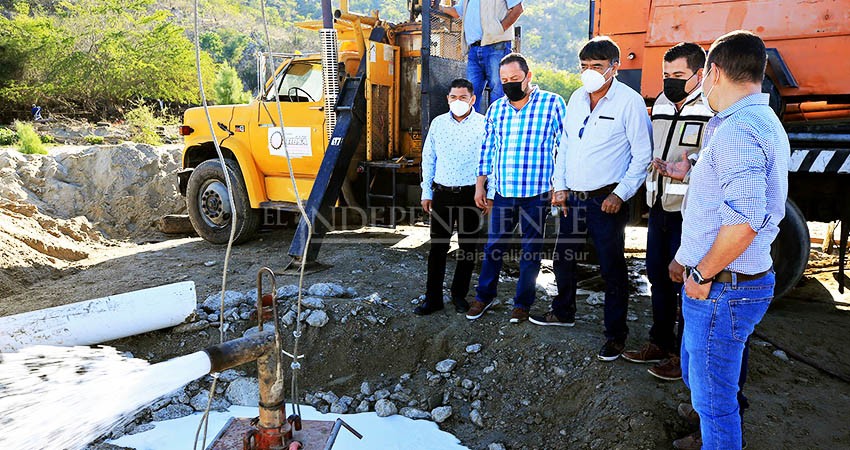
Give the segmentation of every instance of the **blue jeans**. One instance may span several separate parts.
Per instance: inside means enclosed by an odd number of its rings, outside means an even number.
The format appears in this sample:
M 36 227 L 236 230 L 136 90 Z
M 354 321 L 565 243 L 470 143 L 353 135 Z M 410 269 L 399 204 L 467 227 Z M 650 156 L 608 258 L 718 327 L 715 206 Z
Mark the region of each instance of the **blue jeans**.
M 653 314 L 653 323 L 649 333 L 650 341 L 668 353 L 678 353 L 680 346 L 682 325 L 676 330 L 677 313 L 680 302 L 679 295 L 683 284 L 673 282 L 670 278 L 668 268 L 680 246 L 682 223 L 683 219 L 681 212 L 670 212 L 663 210 L 660 200 L 650 210 L 648 224 L 646 258 L 646 270 L 648 279 L 651 285 L 651 298 Z
M 511 42 L 507 41 L 484 46 L 472 46 L 468 47 L 467 78 L 473 85 L 476 98 L 474 107 L 479 113 L 484 114 L 491 103 L 504 95 L 499 72 L 499 64 L 502 58 L 511 52 Z M 488 103 L 482 105 L 482 101 L 485 84 L 489 85 L 491 90 Z
M 516 289 L 516 295 L 513 301 L 515 307 L 529 310 L 536 298 L 536 281 L 541 265 L 545 220 L 549 207 L 550 193 L 546 192 L 537 196 L 522 198 L 509 198 L 496 194 L 491 212 L 487 243 L 484 248 L 483 260 L 477 290 L 476 300 L 488 304 L 496 297 L 499 278 L 502 266 L 504 253 L 515 228 L 519 223 L 521 234 L 520 274 Z
M 601 210 L 601 206 L 607 195 L 585 198 L 571 192 L 568 196 L 568 217 L 559 216 L 559 231 L 553 259 L 553 269 L 556 279 L 558 293 L 553 300 L 552 310 L 559 319 L 564 320 L 573 317 L 576 311 L 576 294 L 577 286 L 576 267 L 588 235 L 593 239 L 600 265 L 601 274 L 606 284 L 604 310 L 605 335 L 607 339 L 625 342 L 629 331 L 626 323 L 628 304 L 628 272 L 624 253 L 625 229 L 629 214 L 626 203 L 617 214 L 606 213 Z
M 774 293 L 775 275 L 772 271 L 759 279 L 734 283 L 713 283 L 708 298 L 704 300 L 693 299 L 682 293 L 685 324 L 681 352 L 681 359 L 683 380 L 691 391 L 692 405 L 701 418 L 700 424 L 704 450 L 731 450 L 740 449 L 742 444 L 740 393 L 745 377 L 745 353 L 747 340 L 768 309 Z

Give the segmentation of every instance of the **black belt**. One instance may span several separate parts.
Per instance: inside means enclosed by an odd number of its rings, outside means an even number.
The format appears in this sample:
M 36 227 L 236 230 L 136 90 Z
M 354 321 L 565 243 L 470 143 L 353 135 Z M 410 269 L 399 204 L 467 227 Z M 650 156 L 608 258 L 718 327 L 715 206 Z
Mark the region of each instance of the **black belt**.
M 480 40 L 474 42 L 470 44 L 468 45 L 470 46 L 480 46 L 481 42 Z
M 570 194 L 588 198 L 596 197 L 613 193 L 618 184 L 614 183 L 595 190 L 589 191 L 569 191 Z
M 713 282 L 729 283 L 733 283 L 733 274 L 737 281 L 737 282 L 741 282 L 755 280 L 763 277 L 769 273 L 772 269 L 755 274 L 745 274 L 724 270 L 715 275 L 712 280 Z M 691 277 L 691 270 L 687 268 L 687 276 Z
M 468 190 L 474 190 L 475 185 L 460 186 L 446 186 L 433 182 L 432 187 L 433 191 L 438 192 L 442 192 L 459 193 Z

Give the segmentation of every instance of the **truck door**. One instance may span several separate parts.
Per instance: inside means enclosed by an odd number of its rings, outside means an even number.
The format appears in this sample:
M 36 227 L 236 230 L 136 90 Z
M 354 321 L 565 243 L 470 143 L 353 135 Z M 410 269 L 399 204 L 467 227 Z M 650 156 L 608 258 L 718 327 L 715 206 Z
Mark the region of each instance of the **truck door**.
M 288 150 L 301 197 L 306 199 L 312 187 L 313 181 L 322 161 L 327 138 L 324 127 L 322 67 L 319 60 L 294 60 L 278 74 L 268 90 L 258 103 L 257 122 L 251 129 L 254 158 L 259 170 L 265 177 L 265 186 L 269 200 L 275 202 L 295 202 L 295 196 L 291 183 L 285 154 Z M 276 99 L 279 100 L 284 128 L 281 132 Z

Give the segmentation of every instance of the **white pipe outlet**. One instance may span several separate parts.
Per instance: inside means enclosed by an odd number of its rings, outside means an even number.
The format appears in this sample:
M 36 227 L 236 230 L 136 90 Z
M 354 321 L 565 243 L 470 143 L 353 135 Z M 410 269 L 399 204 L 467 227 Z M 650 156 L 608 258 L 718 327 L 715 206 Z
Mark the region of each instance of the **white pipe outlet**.
M 62 346 L 91 345 L 178 325 L 182 323 L 195 312 L 197 302 L 194 282 L 187 281 L 95 299 L 0 318 L 0 352 L 10 352 L 23 347 L 34 345 L 53 345 Z

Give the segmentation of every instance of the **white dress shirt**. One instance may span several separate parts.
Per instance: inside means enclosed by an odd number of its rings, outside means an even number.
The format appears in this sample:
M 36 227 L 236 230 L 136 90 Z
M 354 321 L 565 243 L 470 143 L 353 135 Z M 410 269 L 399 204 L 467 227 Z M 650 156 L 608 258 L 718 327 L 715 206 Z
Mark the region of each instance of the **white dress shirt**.
M 438 116 L 432 120 L 427 136 L 423 145 L 422 162 L 422 200 L 429 200 L 433 199 L 432 183 L 453 187 L 476 185 L 478 167 L 485 131 L 485 119 L 483 115 L 473 110 L 466 118 L 459 122 L 454 118 L 450 112 Z
M 555 190 L 592 191 L 611 184 L 617 184 L 614 193 L 624 201 L 630 199 L 644 182 L 652 155 L 651 122 L 642 97 L 635 91 L 615 78 L 606 94 L 591 112 L 589 94 L 582 89 L 576 90 L 571 96 L 567 106 L 565 130 L 556 157 L 553 185 Z

